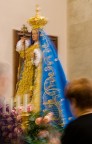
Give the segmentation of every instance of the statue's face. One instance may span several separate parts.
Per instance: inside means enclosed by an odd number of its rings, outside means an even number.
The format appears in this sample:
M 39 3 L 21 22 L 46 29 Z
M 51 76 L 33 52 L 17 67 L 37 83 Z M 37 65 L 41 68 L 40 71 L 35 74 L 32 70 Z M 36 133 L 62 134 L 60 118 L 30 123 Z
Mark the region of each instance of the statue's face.
M 34 42 L 38 41 L 39 33 L 38 35 L 38 30 L 32 30 L 32 37 L 33 41 L 36 41 Z

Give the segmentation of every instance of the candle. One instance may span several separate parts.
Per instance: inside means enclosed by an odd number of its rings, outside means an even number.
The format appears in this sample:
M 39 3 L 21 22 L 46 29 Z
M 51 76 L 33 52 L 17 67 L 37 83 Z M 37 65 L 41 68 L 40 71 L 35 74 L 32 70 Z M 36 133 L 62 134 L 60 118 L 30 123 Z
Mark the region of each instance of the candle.
M 10 101 L 9 112 L 12 112 L 13 106 L 13 98 L 10 98 Z
M 17 100 L 16 104 L 17 110 L 20 106 L 20 96 L 17 96 Z
M 23 102 L 24 106 L 24 112 L 27 112 L 27 106 L 28 94 L 26 94 L 25 93 Z
M 3 109 L 3 113 L 6 113 L 6 99 L 4 97 Z

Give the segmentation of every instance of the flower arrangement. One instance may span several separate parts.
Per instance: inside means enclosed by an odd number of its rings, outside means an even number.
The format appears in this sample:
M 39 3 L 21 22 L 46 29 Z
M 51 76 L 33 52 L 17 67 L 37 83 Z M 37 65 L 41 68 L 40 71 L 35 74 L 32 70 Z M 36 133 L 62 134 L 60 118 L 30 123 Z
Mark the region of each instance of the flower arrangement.
M 50 123 L 53 121 L 53 113 L 51 112 L 45 112 L 43 113 L 39 112 L 35 113 L 32 111 L 30 111 L 29 114 L 28 118 L 26 122 L 27 127 L 26 128 L 24 132 L 24 135 L 22 135 L 24 143 L 27 144 L 59 144 L 60 142 L 60 134 L 59 129 L 55 126 Z
M 50 123 L 53 121 L 53 113 L 49 112 L 44 112 L 43 114 L 40 112 L 34 113 L 33 111 L 33 107 L 32 105 L 28 105 L 27 108 L 27 112 L 24 114 L 28 114 L 26 115 L 23 116 L 23 108 L 24 107 L 20 107 L 16 110 L 17 109 L 13 109 L 10 113 L 7 105 L 6 109 L 6 113 L 3 113 L 2 111 L 2 107 L 0 107 L 0 144 L 59 144 L 59 140 L 60 136 L 59 129 L 55 126 Z M 26 119 L 22 119 L 24 118 L 24 116 L 26 116 Z
M 6 113 L 3 112 L 3 108 L 4 107 L 0 106 L 0 144 L 14 144 L 15 140 L 17 141 L 17 144 L 19 140 L 19 136 L 22 134 L 21 123 L 21 117 L 20 117 L 18 112 L 14 109 L 10 112 L 9 111 L 9 107 L 7 104 L 6 109 Z

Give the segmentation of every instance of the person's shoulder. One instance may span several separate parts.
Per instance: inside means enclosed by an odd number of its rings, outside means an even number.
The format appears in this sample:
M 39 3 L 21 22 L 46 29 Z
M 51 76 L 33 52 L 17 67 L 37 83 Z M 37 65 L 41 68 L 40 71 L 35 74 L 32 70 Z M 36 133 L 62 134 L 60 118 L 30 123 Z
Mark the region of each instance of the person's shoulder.
M 72 121 L 68 124 L 67 125 L 64 129 L 61 139 L 62 144 L 70 143 L 72 140 L 72 136 L 74 138 L 75 137 L 75 133 L 76 129 L 75 120 Z
M 92 114 L 86 114 L 88 115 L 83 115 L 70 122 L 66 127 L 67 129 L 76 128 L 80 125 L 85 125 L 85 122 L 86 124 L 89 120 L 89 122 L 92 121 Z
M 75 129 L 79 122 L 79 119 L 75 119 L 69 123 L 66 127 L 65 129 L 67 130 L 71 130 Z

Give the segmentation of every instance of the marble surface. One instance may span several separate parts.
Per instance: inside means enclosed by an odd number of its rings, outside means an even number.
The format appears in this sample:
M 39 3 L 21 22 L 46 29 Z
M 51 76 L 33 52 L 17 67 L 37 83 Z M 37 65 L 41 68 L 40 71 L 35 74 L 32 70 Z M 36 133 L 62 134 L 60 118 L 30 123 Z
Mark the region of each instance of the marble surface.
M 70 18 L 70 22 L 69 23 L 70 25 L 75 24 L 82 23 L 89 20 L 90 19 L 92 19 L 92 0 L 68 0 L 68 15 Z
M 68 0 L 68 75 L 69 79 L 77 78 L 78 77 L 87 77 L 92 78 L 92 0 Z

